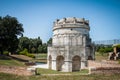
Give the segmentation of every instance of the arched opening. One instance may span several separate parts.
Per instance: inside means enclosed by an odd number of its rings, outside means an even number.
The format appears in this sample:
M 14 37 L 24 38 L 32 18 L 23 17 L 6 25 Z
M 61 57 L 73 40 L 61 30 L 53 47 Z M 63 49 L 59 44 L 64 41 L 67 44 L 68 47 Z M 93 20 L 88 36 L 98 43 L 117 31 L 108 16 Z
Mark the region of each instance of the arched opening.
M 57 56 L 56 61 L 56 70 L 58 71 L 62 71 L 62 67 L 64 63 L 64 57 L 62 56 Z
M 88 56 L 88 60 L 93 60 L 92 56 Z
M 52 58 L 50 54 L 49 57 L 49 69 L 52 69 Z
M 80 61 L 81 63 L 80 58 L 79 56 L 74 56 L 72 60 L 72 71 L 79 71 L 80 70 L 80 66 L 81 64 Z

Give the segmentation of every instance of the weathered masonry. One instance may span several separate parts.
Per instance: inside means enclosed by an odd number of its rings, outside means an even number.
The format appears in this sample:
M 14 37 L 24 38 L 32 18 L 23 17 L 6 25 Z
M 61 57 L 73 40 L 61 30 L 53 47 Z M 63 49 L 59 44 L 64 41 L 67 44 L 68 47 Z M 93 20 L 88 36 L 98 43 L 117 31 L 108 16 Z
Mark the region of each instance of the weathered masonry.
M 48 64 L 49 68 L 54 70 L 66 72 L 79 71 L 81 69 L 83 69 L 87 67 L 87 60 L 89 59 L 93 60 L 94 58 L 94 50 L 93 46 L 91 42 L 91 38 L 89 36 L 90 27 L 89 26 L 89 21 L 84 19 L 85 18 L 79 18 L 71 17 L 73 18 L 68 18 L 58 19 L 54 22 L 53 31 L 52 44 L 53 45 L 48 47 Z

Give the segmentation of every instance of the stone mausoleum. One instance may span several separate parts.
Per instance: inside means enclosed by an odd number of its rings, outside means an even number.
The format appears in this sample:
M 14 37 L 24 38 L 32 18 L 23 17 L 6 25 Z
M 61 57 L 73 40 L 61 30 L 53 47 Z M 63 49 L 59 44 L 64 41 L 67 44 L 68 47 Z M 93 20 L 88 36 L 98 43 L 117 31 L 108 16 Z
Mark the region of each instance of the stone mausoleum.
M 67 72 L 78 71 L 87 67 L 87 61 L 90 60 L 94 60 L 94 50 L 92 42 L 91 44 L 91 39 L 89 35 L 90 28 L 89 25 L 89 21 L 82 18 L 71 17 L 69 18 L 58 19 L 54 22 L 53 29 L 52 45 L 48 47 L 48 63 L 49 69 L 60 71 Z

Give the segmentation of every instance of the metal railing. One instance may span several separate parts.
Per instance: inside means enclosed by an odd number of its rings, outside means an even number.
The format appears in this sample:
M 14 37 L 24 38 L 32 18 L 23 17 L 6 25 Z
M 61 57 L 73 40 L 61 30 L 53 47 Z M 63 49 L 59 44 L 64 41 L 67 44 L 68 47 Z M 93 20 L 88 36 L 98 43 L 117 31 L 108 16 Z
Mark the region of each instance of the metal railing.
M 120 44 L 120 39 L 115 39 L 111 40 L 105 40 L 97 41 L 93 41 L 94 44 L 98 44 L 111 45 L 116 44 Z

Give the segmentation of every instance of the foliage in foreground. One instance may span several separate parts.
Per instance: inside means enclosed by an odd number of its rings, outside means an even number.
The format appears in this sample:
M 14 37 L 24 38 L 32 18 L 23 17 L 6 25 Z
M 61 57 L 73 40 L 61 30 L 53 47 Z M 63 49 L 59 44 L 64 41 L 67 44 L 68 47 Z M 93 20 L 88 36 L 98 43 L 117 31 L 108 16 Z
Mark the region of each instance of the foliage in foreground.
M 0 74 L 0 80 L 120 80 L 120 78 L 119 74 L 108 74 L 110 75 L 106 74 L 99 74 L 85 75 L 69 75 L 71 76 L 67 75 L 59 76 L 61 75 L 57 76 L 37 76 L 39 75 L 35 76 L 37 75 L 29 76 L 19 76 L 11 74 L 1 73 Z

